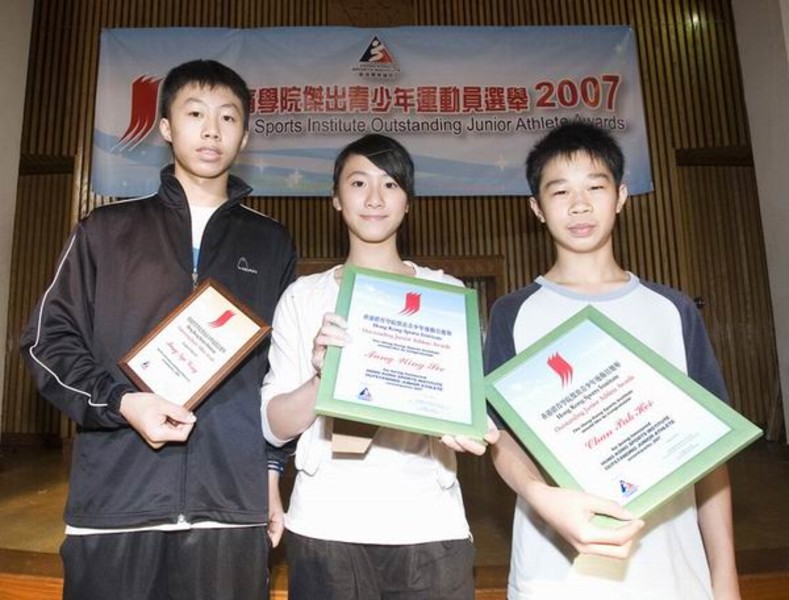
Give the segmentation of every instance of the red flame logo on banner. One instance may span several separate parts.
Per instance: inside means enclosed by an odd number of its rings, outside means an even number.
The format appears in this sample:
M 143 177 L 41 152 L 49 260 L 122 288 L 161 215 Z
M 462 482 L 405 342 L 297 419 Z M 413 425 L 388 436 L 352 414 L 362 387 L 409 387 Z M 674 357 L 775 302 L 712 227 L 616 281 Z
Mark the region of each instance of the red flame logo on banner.
M 132 82 L 131 91 L 131 102 L 129 123 L 126 130 L 119 139 L 115 149 L 126 150 L 132 149 L 137 145 L 148 135 L 153 128 L 157 118 L 157 102 L 160 77 L 140 76 Z
M 559 375 L 562 383 L 562 387 L 564 387 L 572 381 L 573 373 L 573 367 L 557 352 L 550 356 L 547 361 L 548 366 Z
M 208 323 L 209 326 L 213 328 L 217 328 L 221 327 L 227 323 L 235 314 L 232 310 L 226 310 L 223 314 L 213 321 Z
M 421 306 L 421 294 L 412 292 L 407 292 L 405 299 L 405 305 L 403 309 L 399 314 L 406 315 L 412 315 L 416 313 L 420 310 Z

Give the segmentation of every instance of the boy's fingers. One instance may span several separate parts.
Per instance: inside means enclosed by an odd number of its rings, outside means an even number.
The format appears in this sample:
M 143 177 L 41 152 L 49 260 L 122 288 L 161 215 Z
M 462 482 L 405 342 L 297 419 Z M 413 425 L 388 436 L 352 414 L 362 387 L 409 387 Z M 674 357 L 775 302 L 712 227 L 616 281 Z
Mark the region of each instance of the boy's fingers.
M 590 524 L 585 532 L 581 541 L 583 546 L 582 552 L 594 552 L 596 555 L 601 549 L 606 551 L 606 556 L 617 556 L 621 558 L 627 556 L 638 532 L 644 527 L 644 521 L 638 519 L 627 522 L 622 526 L 609 529 L 604 527 L 597 527 Z M 624 554 L 619 550 L 613 550 L 616 548 L 623 548 L 626 550 Z
M 179 424 L 193 424 L 196 420 L 194 413 L 177 404 L 165 401 L 161 406 L 161 413 L 167 417 L 167 422 L 169 423 L 173 421 Z
M 609 530 L 612 536 L 613 543 L 621 545 L 628 543 L 632 543 L 635 537 L 645 525 L 645 521 L 638 519 L 628 522 L 620 527 L 610 530 Z
M 586 554 L 592 554 L 611 558 L 622 559 L 626 559 L 629 555 L 632 549 L 633 541 L 623 545 L 591 544 L 585 546 L 581 553 Z
M 445 435 L 440 438 L 443 444 L 458 452 L 469 452 L 478 455 L 483 455 L 487 447 L 480 442 L 463 436 L 457 436 Z
M 183 442 L 188 438 L 194 426 L 194 422 L 190 423 L 181 423 L 173 421 L 168 421 L 152 431 L 150 435 L 146 436 L 146 441 L 153 447 L 158 448 L 168 442 Z
M 459 444 L 464 451 L 480 456 L 484 454 L 486 450 L 486 446 L 482 443 L 476 440 L 471 439 L 464 436 L 456 436 L 457 443 Z
M 588 508 L 592 513 L 605 515 L 624 521 L 631 521 L 635 519 L 635 515 L 617 503 L 611 500 L 595 496 L 589 496 L 590 500 Z
M 270 539 L 272 548 L 276 548 L 278 545 L 283 535 L 284 531 L 284 524 L 280 521 L 270 521 L 267 527 L 267 531 Z
M 443 435 L 441 438 L 441 442 L 448 447 L 457 452 L 461 452 L 462 448 L 459 445 L 455 440 L 453 436 L 449 435 Z
M 493 429 L 489 429 L 483 437 L 484 440 L 489 444 L 493 444 L 497 443 L 500 438 L 500 432 L 497 427 Z

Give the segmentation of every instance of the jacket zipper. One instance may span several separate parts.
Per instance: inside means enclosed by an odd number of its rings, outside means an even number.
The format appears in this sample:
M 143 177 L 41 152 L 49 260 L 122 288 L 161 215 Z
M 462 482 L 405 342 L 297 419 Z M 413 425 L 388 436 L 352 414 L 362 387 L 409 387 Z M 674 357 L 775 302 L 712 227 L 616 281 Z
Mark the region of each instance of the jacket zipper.
M 177 524 L 187 523 L 187 518 L 185 514 L 187 507 L 187 490 L 188 465 L 189 449 L 189 444 L 187 443 L 184 448 L 183 468 L 181 486 L 182 484 L 181 495 L 181 510 L 177 517 Z M 198 271 L 198 265 L 202 251 L 202 247 L 198 253 L 198 260 L 194 261 L 193 245 L 194 241 L 191 235 L 191 210 L 189 212 L 190 250 L 193 258 L 192 260 L 193 266 L 191 275 L 192 281 L 192 290 L 194 291 L 197 287 L 199 278 Z M 224 206 L 220 206 L 211 216 L 205 226 L 203 233 L 202 240 L 206 240 L 206 234 L 211 223 Z
M 189 444 L 184 444 L 184 451 L 182 465 L 181 488 L 181 495 L 180 510 L 176 520 L 179 525 L 187 523 L 187 518 L 185 514 L 187 510 L 187 488 L 188 464 Z M 192 284 L 192 292 L 196 289 L 198 282 L 198 268 L 199 254 L 196 262 L 194 258 L 194 241 L 192 238 L 191 212 L 187 206 L 187 212 L 189 219 L 189 252 L 192 259 L 192 270 L 191 274 Z

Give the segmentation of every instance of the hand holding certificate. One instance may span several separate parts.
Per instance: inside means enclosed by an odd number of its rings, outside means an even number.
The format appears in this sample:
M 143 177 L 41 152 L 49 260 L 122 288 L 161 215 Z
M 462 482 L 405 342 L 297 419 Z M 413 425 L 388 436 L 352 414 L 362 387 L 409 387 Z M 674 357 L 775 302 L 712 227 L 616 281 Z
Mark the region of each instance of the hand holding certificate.
M 227 290 L 215 281 L 206 280 L 160 324 L 132 348 L 120 361 L 120 367 L 139 389 L 155 393 L 168 400 L 192 410 L 207 396 L 270 331 L 270 327 L 245 307 Z
M 591 306 L 586 308 L 487 377 L 488 398 L 516 435 L 559 485 L 615 500 L 639 518 L 702 477 L 759 436 L 760 430 Z
M 380 272 L 346 265 L 336 311 L 347 320 L 351 343 L 342 348 L 330 347 L 327 352 L 316 407 L 317 413 L 428 434 L 453 434 L 481 438 L 486 430 L 486 421 L 476 292 L 461 287 Z

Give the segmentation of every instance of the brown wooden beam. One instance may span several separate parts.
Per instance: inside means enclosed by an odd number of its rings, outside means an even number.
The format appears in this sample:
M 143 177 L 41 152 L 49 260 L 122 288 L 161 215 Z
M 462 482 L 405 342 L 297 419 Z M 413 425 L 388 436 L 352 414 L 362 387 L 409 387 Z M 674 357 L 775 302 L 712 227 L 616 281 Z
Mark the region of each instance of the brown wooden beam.
M 27 155 L 22 155 L 20 159 L 19 172 L 19 176 L 28 175 L 72 174 L 74 171 L 74 158 L 70 156 Z
M 683 149 L 676 149 L 675 154 L 677 166 L 753 166 L 753 160 L 752 151 L 750 146 L 728 146 L 725 147 L 689 148 Z

